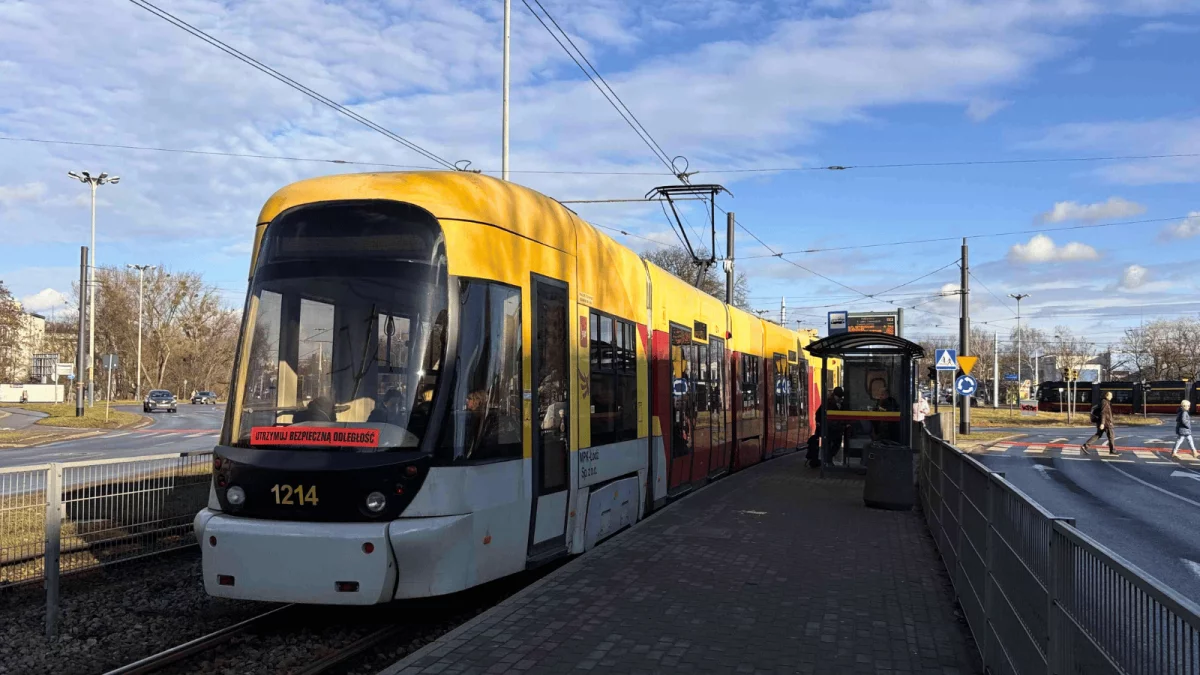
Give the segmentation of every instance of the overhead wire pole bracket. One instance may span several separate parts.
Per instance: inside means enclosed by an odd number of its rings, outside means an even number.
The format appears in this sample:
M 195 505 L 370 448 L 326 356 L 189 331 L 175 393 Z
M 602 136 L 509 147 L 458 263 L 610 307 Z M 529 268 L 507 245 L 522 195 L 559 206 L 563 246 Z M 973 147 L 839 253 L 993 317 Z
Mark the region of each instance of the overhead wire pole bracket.
M 721 192 L 733 194 L 719 184 L 703 184 L 697 185 L 681 184 L 655 187 L 644 195 L 648 200 L 655 196 L 667 202 L 671 209 L 675 224 L 678 228 L 687 251 L 697 265 L 705 268 L 717 262 L 715 239 L 715 199 Z M 709 257 L 705 259 L 697 255 L 675 204 L 676 200 L 689 201 L 698 198 L 709 201 L 709 228 L 711 237 Z

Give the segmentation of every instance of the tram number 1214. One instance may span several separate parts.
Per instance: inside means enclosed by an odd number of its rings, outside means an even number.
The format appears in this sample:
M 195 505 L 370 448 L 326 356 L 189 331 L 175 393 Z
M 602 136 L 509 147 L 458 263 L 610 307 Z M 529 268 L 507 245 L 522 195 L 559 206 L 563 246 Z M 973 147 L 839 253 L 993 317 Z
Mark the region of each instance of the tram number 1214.
M 294 487 L 286 484 L 282 485 L 277 484 L 270 488 L 275 497 L 275 503 L 281 505 L 318 505 L 318 500 L 315 486 L 309 486 L 306 491 L 303 485 L 297 485 Z M 293 496 L 297 501 L 293 502 Z

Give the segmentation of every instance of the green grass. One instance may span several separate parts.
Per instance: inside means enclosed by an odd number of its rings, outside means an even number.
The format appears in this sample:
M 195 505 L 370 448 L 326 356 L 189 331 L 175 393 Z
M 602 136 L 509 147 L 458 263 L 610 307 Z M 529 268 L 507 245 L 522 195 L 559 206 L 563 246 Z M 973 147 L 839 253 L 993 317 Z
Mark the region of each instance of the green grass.
M 1037 412 L 1033 415 L 1022 415 L 1018 409 L 980 407 L 971 408 L 970 420 L 973 427 L 1086 427 L 1092 426 L 1089 418 L 1090 406 L 1081 405 L 1079 410 L 1071 418 L 1069 423 L 1067 413 Z M 1161 420 L 1154 417 L 1144 417 L 1137 415 L 1116 415 L 1113 422 L 1119 426 L 1152 426 L 1161 424 Z
M 0 431 L 0 449 L 8 447 L 24 447 L 37 444 L 46 443 L 62 440 L 67 440 L 88 434 L 86 430 L 73 431 L 58 429 L 41 428 L 34 426 L 23 429 Z
M 141 415 L 110 409 L 106 420 L 106 406 L 100 402 L 91 407 L 84 405 L 84 417 L 75 417 L 75 403 L 43 404 L 31 403 L 21 406 L 25 409 L 46 413 L 48 417 L 40 419 L 36 422 L 37 425 L 70 428 L 97 429 L 117 429 L 128 428 L 142 422 L 145 418 Z

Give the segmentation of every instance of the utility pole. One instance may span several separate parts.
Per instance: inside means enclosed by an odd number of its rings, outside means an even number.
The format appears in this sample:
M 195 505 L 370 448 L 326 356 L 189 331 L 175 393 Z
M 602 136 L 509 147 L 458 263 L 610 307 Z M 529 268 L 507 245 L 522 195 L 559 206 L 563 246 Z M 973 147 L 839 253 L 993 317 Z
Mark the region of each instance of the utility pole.
M 85 337 L 85 331 L 84 327 L 87 313 L 86 286 L 89 257 L 89 249 L 85 246 L 81 246 L 78 325 L 77 349 L 76 354 L 75 393 L 76 417 L 84 417 L 83 390 L 83 383 L 82 374 L 85 361 L 84 347 Z
M 140 390 L 141 374 L 142 352 L 142 334 L 143 312 L 143 285 L 144 273 L 157 267 L 153 265 L 139 265 L 127 264 L 127 268 L 139 270 L 138 322 L 137 360 L 135 373 L 136 385 L 136 399 L 141 400 Z
M 726 280 L 726 305 L 734 305 L 734 263 L 735 217 L 733 212 L 727 212 L 727 258 L 725 262 Z
M 95 234 L 96 190 L 99 185 L 119 183 L 120 178 L 116 176 L 109 177 L 107 173 L 103 172 L 93 177 L 86 171 L 77 173 L 71 170 L 67 175 L 89 185 L 91 193 L 91 246 L 89 250 L 91 257 L 88 268 L 88 275 L 86 289 L 88 296 L 89 345 L 86 363 L 88 375 L 88 392 L 89 406 L 94 405 L 94 391 L 93 372 L 95 356 L 95 296 L 96 292 L 95 281 Z
M 998 364 L 998 331 L 994 333 L 994 346 L 993 351 L 994 361 L 993 384 L 993 409 L 999 408 L 999 386 L 1000 376 Z M 1018 384 L 1019 387 L 1019 379 Z
M 969 282 L 969 268 L 967 239 L 964 237 L 962 241 L 961 255 L 960 334 L 960 345 L 959 356 L 970 356 Z M 968 434 L 970 430 L 970 396 L 963 396 L 960 403 L 961 407 L 959 434 Z
M 511 0 L 504 0 L 503 11 L 503 22 L 502 109 L 502 180 L 508 181 L 509 177 L 509 99 L 510 77 L 510 36 L 511 14 Z

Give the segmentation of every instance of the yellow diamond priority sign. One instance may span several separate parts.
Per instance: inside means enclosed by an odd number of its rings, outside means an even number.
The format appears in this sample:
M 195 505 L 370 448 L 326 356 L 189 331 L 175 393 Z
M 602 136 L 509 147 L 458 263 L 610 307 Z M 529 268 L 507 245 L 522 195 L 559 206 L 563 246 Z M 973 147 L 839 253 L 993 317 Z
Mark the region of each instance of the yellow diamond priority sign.
M 978 360 L 978 356 L 957 356 L 957 363 L 964 373 L 969 375 L 974 366 Z

